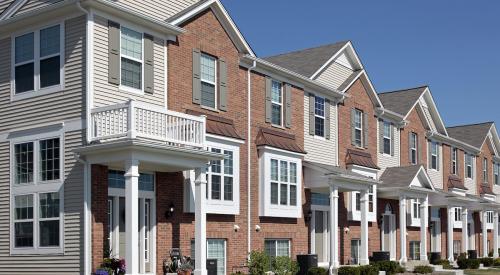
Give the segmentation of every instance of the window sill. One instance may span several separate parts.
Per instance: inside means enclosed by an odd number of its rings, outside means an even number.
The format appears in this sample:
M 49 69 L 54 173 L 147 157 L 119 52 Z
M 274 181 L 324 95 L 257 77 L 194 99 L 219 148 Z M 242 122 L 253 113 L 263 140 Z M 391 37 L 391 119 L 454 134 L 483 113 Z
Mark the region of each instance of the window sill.
M 122 92 L 137 95 L 143 95 L 145 94 L 143 90 L 133 88 L 121 85 L 119 87 L 119 91 Z
M 13 93 L 11 96 L 11 101 L 17 101 L 31 98 L 49 94 L 59 92 L 63 90 L 64 86 L 61 84 L 57 85 L 51 86 L 50 87 L 42 88 L 38 90 L 34 90 L 21 93 L 17 94 Z
M 239 202 L 234 201 L 212 200 L 208 199 L 206 202 L 206 210 L 207 214 L 213 214 L 232 215 L 240 215 Z
M 204 106 L 200 104 L 200 108 L 202 108 L 202 109 L 217 113 L 221 113 L 220 112 L 218 109 L 206 106 Z
M 271 122 L 271 126 L 277 128 L 284 130 L 287 129 L 281 125 L 272 124 Z
M 10 255 L 64 255 L 62 247 L 58 247 L 56 248 L 40 248 L 36 249 L 32 248 L 11 248 L 10 253 Z
M 326 141 L 327 139 L 323 136 L 314 135 L 314 137 L 313 135 L 314 139 L 321 140 L 322 141 Z

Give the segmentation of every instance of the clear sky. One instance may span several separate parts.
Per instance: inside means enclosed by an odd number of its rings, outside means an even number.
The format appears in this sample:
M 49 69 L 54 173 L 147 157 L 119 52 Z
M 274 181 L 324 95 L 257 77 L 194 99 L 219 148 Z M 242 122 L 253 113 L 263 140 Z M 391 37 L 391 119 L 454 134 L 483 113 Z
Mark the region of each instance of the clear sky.
M 500 125 L 500 1 L 472 0 L 420 0 L 416 1 L 386 0 L 373 1 L 363 0 L 347 1 L 317 0 L 221 0 L 255 52 L 260 57 L 351 39 L 375 87 L 380 92 L 429 85 L 444 121 L 449 126 L 495 120 L 498 128 Z

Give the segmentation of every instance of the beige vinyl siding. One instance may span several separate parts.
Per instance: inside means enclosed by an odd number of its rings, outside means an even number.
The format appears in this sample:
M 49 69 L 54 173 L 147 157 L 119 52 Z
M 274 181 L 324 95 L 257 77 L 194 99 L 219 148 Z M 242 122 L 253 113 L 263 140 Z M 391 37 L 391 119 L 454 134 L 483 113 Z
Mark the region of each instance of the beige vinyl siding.
M 474 168 L 473 171 L 473 179 L 467 178 L 464 179 L 464 186 L 469 190 L 465 191 L 469 194 L 476 195 L 477 193 L 477 189 L 476 180 L 477 174 Z
M 38 9 L 57 3 L 62 1 L 64 0 L 30 0 L 24 4 L 14 15 L 15 16 L 32 11 Z
M 495 184 L 493 184 L 493 192 L 496 194 L 500 194 L 500 186 Z M 496 195 L 496 201 L 499 202 L 500 202 L 500 195 Z
M 336 123 L 337 113 L 337 108 L 335 104 L 330 104 L 330 140 L 315 137 L 309 134 L 309 94 L 305 92 L 304 99 L 304 148 L 307 153 L 305 156 L 306 161 L 316 162 L 329 165 L 338 165 L 337 156 L 337 127 Z
M 81 274 L 82 261 L 83 257 L 83 195 L 83 165 L 75 160 L 73 150 L 83 145 L 83 130 L 65 133 L 64 152 L 65 161 L 64 204 L 64 255 L 42 255 L 10 256 L 10 240 L 9 236 L 10 218 L 9 211 L 10 207 L 9 192 L 10 181 L 9 174 L 10 168 L 9 166 L 10 160 L 9 154 L 10 142 L 4 142 L 0 143 L 0 275 L 23 274 L 29 273 L 36 274 Z
M 86 19 L 84 15 L 76 18 L 70 19 L 65 22 L 65 89 L 62 91 L 11 102 L 10 100 L 11 92 L 10 86 L 11 62 L 11 38 L 5 38 L 0 41 L 0 80 L 0 115 L 2 122 L 0 125 L 0 133 L 11 129 L 53 122 L 59 122 L 65 120 L 81 119 L 84 115 L 85 71 L 85 59 L 83 55 L 85 47 Z
M 164 0 L 160 1 L 154 0 L 119 0 L 117 1 L 111 1 L 119 4 L 123 6 L 134 10 L 140 13 L 159 20 L 164 21 L 174 15 L 194 4 L 200 0 Z
M 429 168 L 430 167 L 429 162 L 430 164 L 430 160 L 428 160 L 427 168 L 428 166 L 427 172 L 435 188 L 443 189 L 443 151 L 441 143 L 438 147 L 439 153 L 439 171 L 434 170 Z M 430 147 L 426 149 L 430 150 Z M 429 147 L 428 144 L 427 147 Z
M 0 15 L 12 4 L 15 0 L 1 0 L 0 3 Z
M 165 97 L 165 52 L 164 41 L 155 37 L 154 42 L 154 93 L 141 95 L 120 90 L 118 86 L 108 83 L 108 19 L 99 16 L 95 16 L 94 45 L 94 94 L 93 107 L 100 107 L 108 105 L 126 102 L 130 98 L 140 101 L 162 106 L 166 106 Z
M 346 81 L 353 72 L 354 71 L 348 68 L 349 67 L 344 66 L 337 62 L 333 62 L 322 72 L 316 77 L 316 80 L 325 85 L 332 88 L 337 89 L 340 85 Z
M 380 169 L 378 173 L 378 178 L 382 175 L 386 168 L 400 166 L 400 130 L 396 127 L 392 127 L 393 131 L 394 141 L 393 143 L 395 148 L 391 149 L 394 151 L 394 156 L 380 153 L 380 148 L 378 148 L 380 145 L 380 131 L 384 130 L 379 128 L 381 127 L 377 127 L 377 147 L 378 161 L 378 165 Z

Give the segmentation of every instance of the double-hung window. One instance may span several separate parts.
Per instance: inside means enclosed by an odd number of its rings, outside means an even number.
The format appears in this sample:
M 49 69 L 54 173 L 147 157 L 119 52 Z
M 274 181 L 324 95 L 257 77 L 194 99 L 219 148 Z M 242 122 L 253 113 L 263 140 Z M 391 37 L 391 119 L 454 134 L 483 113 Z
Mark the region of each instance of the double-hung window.
M 211 152 L 217 153 L 224 154 L 224 160 L 216 160 L 212 161 L 208 172 L 208 176 L 210 196 L 210 200 L 214 200 L 233 201 L 234 164 L 234 155 L 233 151 L 229 150 L 224 150 L 216 148 L 211 148 Z
M 273 257 L 277 257 L 284 256 L 289 257 L 290 255 L 290 240 L 286 239 L 266 239 L 265 242 L 265 251 L 268 256 Z
M 14 37 L 13 42 L 13 85 L 14 95 L 17 96 L 31 92 L 46 91 L 56 91 L 61 89 L 61 78 L 63 65 L 62 56 L 63 47 L 62 38 L 62 25 L 56 25 Z
M 217 107 L 217 84 L 216 86 L 217 76 L 216 72 L 217 70 L 217 62 L 216 58 L 208 54 L 202 53 L 200 60 L 201 86 L 201 105 L 205 107 L 216 109 Z
M 493 224 L 493 211 L 487 211 L 486 223 L 491 224 Z
M 488 160 L 487 158 L 483 158 L 483 166 L 482 164 L 483 172 L 483 181 L 484 183 L 488 183 Z
M 417 199 L 413 199 L 412 202 L 412 218 L 415 219 L 420 219 L 421 215 L 420 209 L 420 205 L 421 205 L 419 200 Z
M 418 137 L 416 133 L 412 132 L 409 135 L 409 157 L 410 163 L 416 165 L 418 161 Z
M 455 208 L 454 214 L 454 218 L 455 222 L 461 222 L 462 220 L 462 209 L 459 207 L 455 207 L 454 210 Z
M 383 153 L 386 154 L 390 155 L 392 151 L 391 145 L 392 143 L 392 134 L 391 136 L 392 126 L 390 122 L 388 122 L 384 121 L 383 124 Z
M 315 96 L 315 134 L 316 136 L 325 137 L 325 100 L 323 97 Z
M 473 179 L 474 175 L 473 170 L 474 165 L 473 163 L 474 159 L 472 155 L 471 154 L 467 154 L 465 155 L 466 173 L 466 178 Z
M 410 247 L 410 253 L 409 258 L 412 260 L 420 260 L 420 241 L 410 241 L 409 245 Z
M 354 112 L 354 144 L 359 147 L 363 147 L 363 113 L 361 110 L 355 109 Z
M 430 142 L 431 157 L 430 162 L 430 168 L 435 170 L 439 170 L 438 161 L 439 163 L 439 144 L 436 142 Z
M 282 125 L 283 117 L 283 86 L 281 82 L 274 80 L 272 80 L 271 93 L 271 124 L 280 126 Z
M 369 212 L 373 212 L 374 206 L 374 195 L 373 186 L 370 186 L 368 190 L 368 196 L 369 202 L 368 200 L 369 208 Z M 356 205 L 355 207 L 356 211 L 360 211 L 361 209 L 361 194 L 360 192 L 356 192 L 355 194 L 356 198 Z
M 270 181 L 271 185 L 271 204 L 276 204 L 288 206 L 297 206 L 297 163 L 288 161 L 275 159 L 271 159 L 271 171 L 270 175 L 271 177 Z
M 61 219 L 62 213 L 62 200 L 60 191 L 62 187 L 62 150 L 60 137 L 48 136 L 32 140 L 27 139 L 12 142 L 12 168 L 11 172 L 12 178 L 11 190 L 12 196 L 12 223 L 11 250 L 13 254 L 31 254 L 58 253 L 62 252 L 62 237 L 63 227 Z
M 496 185 L 500 185 L 500 163 L 494 163 L 494 182 Z
M 457 158 L 458 160 L 458 149 L 456 148 L 452 148 L 451 155 L 451 173 L 455 175 L 459 174 L 458 173 Z
M 143 34 L 128 28 L 121 26 L 121 52 L 120 50 L 121 57 L 121 85 L 126 88 L 130 88 L 134 90 L 143 90 Z

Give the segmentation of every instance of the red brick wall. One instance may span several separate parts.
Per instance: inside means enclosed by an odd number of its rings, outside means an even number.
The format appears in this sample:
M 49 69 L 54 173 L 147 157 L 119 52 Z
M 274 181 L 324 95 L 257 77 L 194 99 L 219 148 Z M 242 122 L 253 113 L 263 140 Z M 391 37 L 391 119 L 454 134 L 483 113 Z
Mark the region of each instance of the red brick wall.
M 483 158 L 487 158 L 488 179 L 487 182 L 489 183 L 487 184 L 492 190 L 493 188 L 493 181 L 492 177 L 493 173 L 492 156 L 494 155 L 489 146 L 489 140 L 483 144 L 480 154 L 476 159 L 477 183 L 477 194 L 480 194 L 480 186 L 484 183 L 483 174 Z
M 454 175 L 452 174 L 451 165 L 451 151 L 453 147 L 447 144 L 443 144 L 442 149 L 443 147 L 443 165 L 442 169 L 443 173 L 443 189 L 448 192 L 448 180 L 451 175 Z M 464 156 L 464 151 L 459 149 L 457 158 L 458 172 L 456 176 L 458 176 L 462 181 L 463 183 L 464 179 L 464 169 L 465 163 Z
M 107 214 L 106 210 L 108 206 L 107 204 L 108 194 L 108 170 L 106 166 L 98 165 L 92 165 L 91 170 L 91 195 L 92 193 L 91 206 L 92 215 L 91 219 L 92 255 L 91 262 L 92 260 L 92 270 L 94 270 L 100 266 L 104 257 L 104 252 L 108 233 Z
M 427 158 L 426 129 L 424 125 L 420 115 L 416 108 L 413 108 L 410 112 L 407 118 L 409 123 L 406 127 L 401 130 L 401 165 L 404 166 L 410 165 L 409 150 L 409 142 L 408 137 L 410 132 L 415 132 L 418 136 L 418 148 L 419 152 L 418 157 L 418 163 L 424 165 L 424 167 L 427 167 Z

